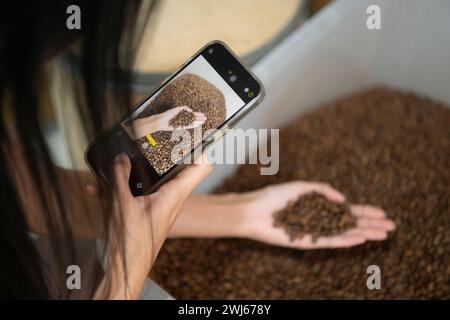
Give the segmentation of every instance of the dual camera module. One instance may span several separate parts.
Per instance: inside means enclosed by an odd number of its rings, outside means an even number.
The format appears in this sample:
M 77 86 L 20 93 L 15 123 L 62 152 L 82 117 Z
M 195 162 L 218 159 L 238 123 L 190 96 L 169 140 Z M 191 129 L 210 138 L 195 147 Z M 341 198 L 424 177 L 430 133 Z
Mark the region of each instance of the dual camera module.
M 238 80 L 238 76 L 235 74 L 234 74 L 233 70 L 228 70 L 228 80 L 230 83 L 234 83 Z M 254 92 L 248 87 L 246 87 L 245 86 L 244 91 L 250 99 L 251 98 L 254 96 Z M 208 51 L 208 54 L 212 55 L 214 53 L 214 49 L 212 48 L 211 47 Z

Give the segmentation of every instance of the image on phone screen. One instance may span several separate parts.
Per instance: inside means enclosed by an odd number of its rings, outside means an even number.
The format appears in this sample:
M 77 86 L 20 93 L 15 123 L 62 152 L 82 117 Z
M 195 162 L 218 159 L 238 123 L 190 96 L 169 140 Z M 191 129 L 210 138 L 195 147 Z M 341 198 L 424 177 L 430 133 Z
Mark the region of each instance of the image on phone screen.
M 160 176 L 164 174 L 179 160 L 190 153 L 191 149 L 201 142 L 201 135 L 195 136 L 194 131 L 203 132 L 220 127 L 225 121 L 231 117 L 246 104 L 209 62 L 200 54 L 168 83 L 160 89 L 121 123 L 122 128 L 126 131 L 130 138 L 136 142 L 139 149 L 151 165 Z M 185 139 L 187 135 L 177 137 L 176 130 L 183 130 L 190 133 L 189 139 Z M 229 81 L 233 82 L 235 76 L 230 69 L 229 74 Z M 183 145 L 189 142 L 189 146 Z

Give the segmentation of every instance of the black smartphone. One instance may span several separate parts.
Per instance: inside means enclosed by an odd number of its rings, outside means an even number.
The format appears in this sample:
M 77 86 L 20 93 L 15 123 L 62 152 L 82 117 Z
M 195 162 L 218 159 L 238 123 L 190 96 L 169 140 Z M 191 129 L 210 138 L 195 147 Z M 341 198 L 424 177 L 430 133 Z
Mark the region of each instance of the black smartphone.
M 106 185 L 112 181 L 112 168 L 116 154 L 124 152 L 130 157 L 132 168 L 129 184 L 134 196 L 144 195 L 154 192 L 163 184 L 179 174 L 198 150 L 204 150 L 207 146 L 220 138 L 262 100 L 264 92 L 261 82 L 242 64 L 237 56 L 221 41 L 213 41 L 202 48 L 184 64 L 156 90 L 141 101 L 130 113 L 119 120 L 117 124 L 89 146 L 86 152 L 86 160 L 93 173 Z

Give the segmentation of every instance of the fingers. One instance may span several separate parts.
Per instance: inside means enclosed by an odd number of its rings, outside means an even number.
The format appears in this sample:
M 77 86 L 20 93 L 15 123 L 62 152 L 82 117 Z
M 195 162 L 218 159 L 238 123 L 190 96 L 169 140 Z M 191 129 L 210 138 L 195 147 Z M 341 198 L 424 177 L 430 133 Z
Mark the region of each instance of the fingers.
M 365 228 L 356 228 L 352 230 L 351 230 L 346 233 L 346 235 L 355 235 L 363 237 L 367 240 L 370 241 L 381 241 L 386 240 L 388 236 L 388 232 L 387 231 L 383 229 Z
M 381 219 L 385 218 L 385 212 L 380 208 L 368 205 L 351 205 L 351 210 L 354 215 L 358 217 L 364 217 L 368 218 Z
M 195 119 L 194 120 L 192 124 L 178 128 L 179 129 L 192 129 L 204 124 L 206 122 L 207 118 L 203 113 L 199 112 L 194 112 Z
M 396 228 L 394 222 L 388 219 L 382 219 L 362 218 L 358 218 L 357 223 L 358 227 L 363 228 L 377 229 L 381 229 L 387 231 L 392 231 Z
M 348 235 L 343 235 L 331 237 L 320 237 L 314 242 L 311 235 L 306 235 L 302 238 L 294 241 L 292 244 L 295 247 L 301 249 L 314 249 L 337 248 L 343 248 L 350 247 L 362 244 L 366 242 L 366 240 L 363 236 L 356 234 L 350 234 Z
M 207 119 L 207 118 L 203 113 L 199 112 L 194 112 L 195 119 L 200 122 L 204 123 Z
M 178 106 L 180 107 L 176 107 L 171 110 L 176 110 L 177 112 L 177 113 L 181 111 L 181 110 L 185 110 L 191 112 L 193 112 L 191 108 L 187 106 Z
M 359 227 L 348 231 L 340 235 L 333 236 L 327 237 L 320 237 L 314 242 L 312 239 L 311 235 L 307 235 L 300 239 L 294 241 L 292 245 L 300 249 L 312 249 L 335 248 L 343 248 L 350 247 L 362 244 L 368 241 L 381 241 L 385 240 L 388 236 L 388 232 L 386 229 L 378 228 L 365 228 Z
M 132 196 L 131 191 L 129 187 L 129 180 L 131 169 L 131 163 L 129 158 L 127 154 L 123 153 L 117 155 L 115 159 L 114 168 L 115 186 L 118 197 L 120 201 L 127 201 Z
M 128 156 L 124 153 L 123 153 L 116 156 L 114 165 L 115 185 L 118 193 L 125 195 L 131 195 L 131 191 L 130 191 L 128 182 L 131 170 L 131 163 Z M 87 193 L 93 196 L 99 197 L 101 194 L 100 188 L 95 184 L 89 182 L 84 184 L 84 188 Z
M 356 235 L 345 235 L 333 237 L 322 237 L 318 238 L 316 243 L 315 244 L 316 247 L 321 248 L 346 248 L 358 245 L 360 245 L 366 242 L 366 238 L 364 236 L 358 235 L 354 234 Z
M 300 182 L 302 185 L 303 192 L 301 193 L 303 194 L 311 192 L 316 192 L 320 193 L 329 199 L 329 200 L 340 203 L 345 201 L 345 196 L 341 193 L 335 189 L 329 184 L 328 183 L 314 182 Z
M 381 241 L 386 240 L 388 236 L 388 232 L 395 229 L 395 224 L 390 219 L 381 219 L 359 218 L 357 223 L 358 227 L 339 235 L 328 237 L 320 237 L 314 242 L 312 239 L 311 235 L 307 235 L 300 239 L 296 240 L 291 244 L 295 247 L 302 249 L 340 248 L 350 247 L 362 244 L 368 241 Z
M 195 121 L 191 124 L 187 126 L 181 127 L 181 129 L 191 129 L 195 128 L 204 124 L 204 121 L 193 120 Z
M 115 190 L 119 197 L 123 197 L 121 198 L 132 196 L 128 183 L 131 170 L 131 163 L 129 157 L 124 152 L 116 156 L 114 164 Z M 92 196 L 101 197 L 102 193 L 99 187 L 93 183 L 89 182 L 84 184 L 84 188 L 86 192 Z
M 204 122 L 200 121 L 194 121 L 192 125 L 189 127 L 194 128 L 195 128 L 204 124 Z
M 395 222 L 389 219 L 385 218 L 385 212 L 380 208 L 368 205 L 352 205 L 351 208 L 352 214 L 357 217 L 357 232 L 363 235 L 369 240 L 376 241 L 385 240 L 388 236 L 388 232 L 395 230 Z
M 203 113 L 199 112 L 193 112 L 194 114 L 194 121 L 190 124 L 185 126 L 181 126 L 177 128 L 173 128 L 173 129 L 180 130 L 192 129 L 204 124 L 206 122 L 207 118 Z M 191 112 L 193 111 L 189 108 L 187 107 L 178 107 L 171 110 L 177 110 L 176 114 L 177 113 L 178 114 L 181 109 L 183 109 Z
M 357 227 L 345 233 L 347 235 L 356 235 L 361 236 L 370 241 L 382 241 L 388 239 L 388 232 L 395 230 L 395 224 L 392 220 L 385 218 L 385 212 L 380 208 L 368 205 L 352 205 L 351 208 L 352 214 L 357 217 Z
M 193 126 L 196 127 L 200 125 L 203 125 L 205 122 L 205 120 L 200 120 L 196 119 L 195 121 L 194 119 Z

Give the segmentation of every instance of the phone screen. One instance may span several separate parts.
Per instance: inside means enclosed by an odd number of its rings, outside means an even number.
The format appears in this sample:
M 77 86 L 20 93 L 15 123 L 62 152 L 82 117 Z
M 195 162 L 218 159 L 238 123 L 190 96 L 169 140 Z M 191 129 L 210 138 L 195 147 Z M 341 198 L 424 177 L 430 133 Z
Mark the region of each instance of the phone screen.
M 112 128 L 90 146 L 86 154 L 86 158 L 92 170 L 106 183 L 111 182 L 113 159 L 118 153 L 125 152 L 131 158 L 132 170 L 130 178 L 130 187 L 134 195 L 146 194 L 171 177 L 177 170 L 172 171 L 181 160 L 189 157 L 193 149 L 202 143 L 214 129 L 222 129 L 227 124 L 234 124 L 246 110 L 246 106 L 252 105 L 259 99 L 262 88 L 259 82 L 235 57 L 221 42 L 213 42 L 205 47 L 157 90 L 153 94 L 146 98 L 129 114 L 123 118 Z
M 241 98 L 225 80 L 204 57 L 201 53 L 169 82 L 158 91 L 121 123 L 122 127 L 132 140 L 136 141 L 138 147 L 150 164 L 160 176 L 164 174 L 176 163 L 189 153 L 201 141 L 200 137 L 208 130 L 219 128 L 223 123 L 243 107 L 245 103 Z M 236 71 L 230 69 L 227 73 L 229 82 L 237 81 Z

